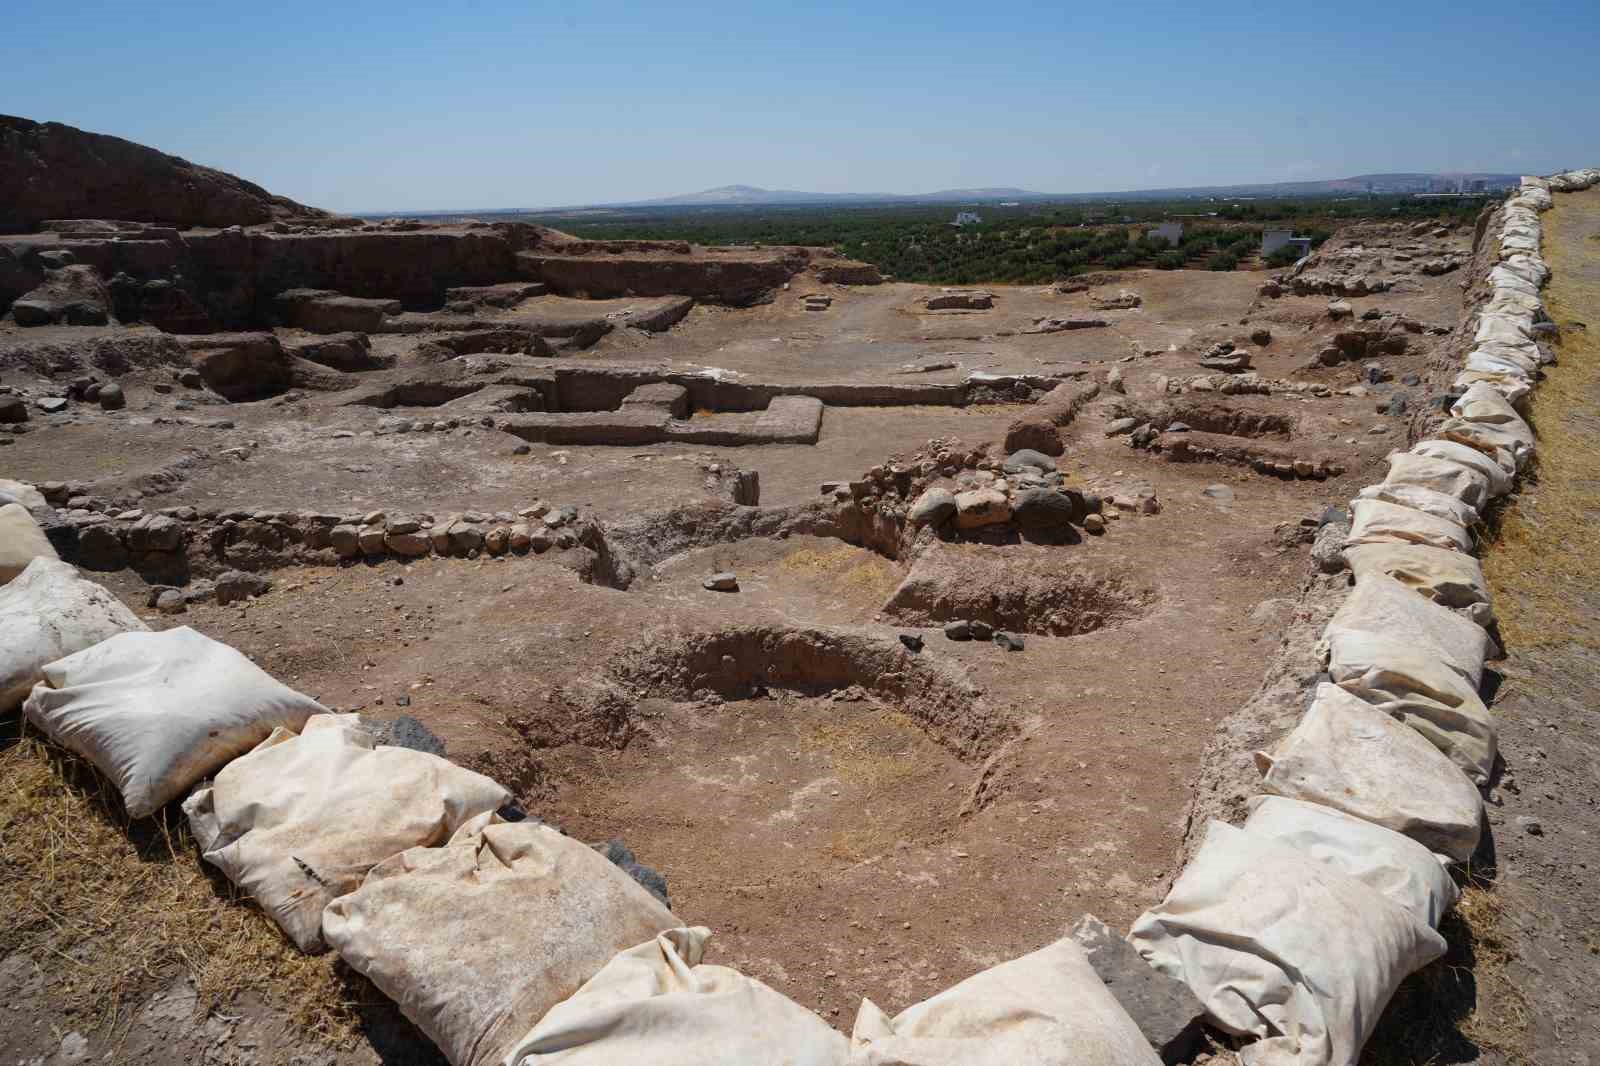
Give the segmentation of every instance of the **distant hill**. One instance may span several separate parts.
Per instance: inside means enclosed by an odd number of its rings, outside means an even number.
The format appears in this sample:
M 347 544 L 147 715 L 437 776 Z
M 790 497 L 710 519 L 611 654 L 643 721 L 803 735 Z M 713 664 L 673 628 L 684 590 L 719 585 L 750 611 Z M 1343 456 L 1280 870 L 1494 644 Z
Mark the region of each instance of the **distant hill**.
M 327 213 L 274 194 L 241 178 L 121 138 L 84 131 L 64 124 L 0 115 L 0 232 L 32 231 L 43 220 L 88 218 L 156 223 L 174 226 L 222 227 L 283 219 L 325 217 Z
M 636 207 L 659 206 L 727 206 L 773 204 L 908 202 L 962 202 L 974 200 L 1035 199 L 1049 198 L 1048 195 L 1015 188 L 981 188 L 944 190 L 919 194 L 871 193 L 819 193 L 790 190 L 773 190 L 747 185 L 728 185 L 689 194 L 613 205 Z
M 728 185 L 684 195 L 606 205 L 614 207 L 646 207 L 898 203 L 959 203 L 1009 201 L 1208 198 L 1280 196 L 1330 196 L 1372 193 L 1387 194 L 1438 191 L 1473 191 L 1475 182 L 1483 182 L 1483 190 L 1491 191 L 1517 185 L 1520 175 L 1507 173 L 1420 172 L 1359 175 L 1342 179 L 1057 194 L 1037 192 L 1013 187 L 991 187 L 950 189 L 918 194 L 876 193 L 824 193 L 768 189 L 747 185 Z

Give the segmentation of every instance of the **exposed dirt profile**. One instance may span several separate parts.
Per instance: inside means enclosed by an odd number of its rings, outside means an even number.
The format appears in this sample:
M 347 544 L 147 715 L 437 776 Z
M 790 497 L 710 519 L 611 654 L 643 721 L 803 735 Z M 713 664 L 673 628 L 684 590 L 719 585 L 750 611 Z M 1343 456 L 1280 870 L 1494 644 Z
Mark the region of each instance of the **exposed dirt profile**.
M 1039 560 L 1033 565 L 958 545 L 937 544 L 923 553 L 883 608 L 883 614 L 894 621 L 923 626 L 955 620 L 979 620 L 1001 629 L 1073 637 L 1145 615 L 1157 600 L 1155 590 L 1135 584 L 1126 575 L 1102 569 L 1075 569 Z

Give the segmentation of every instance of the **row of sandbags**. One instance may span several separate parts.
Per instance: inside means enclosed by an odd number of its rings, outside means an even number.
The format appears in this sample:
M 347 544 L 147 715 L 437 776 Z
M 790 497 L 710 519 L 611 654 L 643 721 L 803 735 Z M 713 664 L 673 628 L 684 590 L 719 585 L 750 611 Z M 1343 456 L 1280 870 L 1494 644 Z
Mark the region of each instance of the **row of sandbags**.
M 521 820 L 502 785 L 432 754 L 377 744 L 355 716 L 335 714 L 272 678 L 242 654 L 187 627 L 152 633 L 116 599 L 57 559 L 39 555 L 0 589 L 0 632 L 19 638 L 0 643 L 1 713 L 17 708 L 51 740 L 90 761 L 117 787 L 131 816 L 143 817 L 180 798 L 203 857 L 258 902 L 302 952 L 334 951 L 375 983 L 457 1066 L 611 1066 L 647 1062 L 664 1066 L 784 1062 L 802 1066 L 981 1066 L 1017 1063 L 1152 1066 L 1160 1059 L 1070 938 L 980 973 L 891 1018 L 865 999 L 848 1040 L 804 1007 L 753 978 L 701 961 L 709 931 L 689 927 L 600 853 L 537 821 Z
M 1238 1036 L 1260 1038 L 1242 1048 L 1241 1059 L 1251 1066 L 1354 1064 L 1400 980 L 1446 952 L 1437 925 L 1457 895 L 1448 864 L 1468 862 L 1478 848 L 1484 820 L 1482 795 L 1498 758 L 1495 723 L 1479 694 L 1486 660 L 1498 655 L 1491 598 L 1473 550 L 1481 509 L 1510 490 L 1536 447 L 1532 430 L 1516 409 L 1552 356 L 1539 342 L 1548 321 L 1539 293 L 1550 272 L 1540 255 L 1540 212 L 1552 206 L 1551 190 L 1572 191 L 1600 182 L 1600 169 L 1527 180 L 1501 211 L 1496 256 L 1457 398 L 1435 437 L 1390 457 L 1387 477 L 1357 495 L 1345 552 L 1355 586 L 1323 633 L 1328 681 L 1317 686 L 1299 723 L 1272 751 L 1256 754 L 1263 787 L 1242 827 L 1210 822 L 1200 847 L 1163 902 L 1138 919 L 1129 937 L 1152 965 L 1190 985 L 1215 1025 Z

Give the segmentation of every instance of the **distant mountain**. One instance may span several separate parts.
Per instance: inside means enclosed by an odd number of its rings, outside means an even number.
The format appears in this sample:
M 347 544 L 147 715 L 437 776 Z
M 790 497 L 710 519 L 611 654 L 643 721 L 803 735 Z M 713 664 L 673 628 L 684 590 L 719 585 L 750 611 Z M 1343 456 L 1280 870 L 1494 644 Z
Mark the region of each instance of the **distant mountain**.
M 946 190 L 917 194 L 871 193 L 825 193 L 766 189 L 754 186 L 734 184 L 677 196 L 612 205 L 632 207 L 772 205 L 827 203 L 924 202 L 963 202 L 972 200 L 1041 199 L 1048 195 L 1015 188 L 982 188 Z
M 889 203 L 959 203 L 1004 201 L 1208 198 L 1282 196 L 1330 196 L 1372 193 L 1450 192 L 1478 190 L 1494 190 L 1516 185 L 1520 175 L 1505 173 L 1419 172 L 1359 175 L 1341 179 L 1059 194 L 1044 193 L 1013 187 L 990 187 L 951 189 L 915 194 L 877 193 L 821 193 L 792 190 L 775 190 L 746 185 L 728 185 L 685 195 L 607 205 L 613 207 L 663 207 Z

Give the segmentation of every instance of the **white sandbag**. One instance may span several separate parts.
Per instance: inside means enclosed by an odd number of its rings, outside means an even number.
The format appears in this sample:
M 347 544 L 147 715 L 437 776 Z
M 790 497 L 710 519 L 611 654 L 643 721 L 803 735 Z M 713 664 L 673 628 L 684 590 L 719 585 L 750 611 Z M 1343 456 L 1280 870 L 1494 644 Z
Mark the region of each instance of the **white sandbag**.
M 1512 315 L 1532 321 L 1541 321 L 1545 316 L 1545 307 L 1542 300 L 1538 295 L 1518 289 L 1508 288 L 1492 289 L 1492 292 L 1482 309 L 1484 315 Z
M 1534 344 L 1531 329 L 1533 319 L 1531 313 L 1501 312 L 1496 313 L 1487 311 L 1481 312 L 1474 340 L 1475 344 L 1482 346 L 1499 344 L 1521 349 Z
M 1535 280 L 1536 276 L 1531 271 L 1520 269 L 1511 264 L 1498 264 L 1490 270 L 1488 281 L 1493 291 L 1514 291 L 1535 296 L 1539 294 L 1543 281 Z
M 0 714 L 15 710 L 35 684 L 42 680 L 45 665 L 122 632 L 147 628 L 139 618 L 101 586 L 80 577 L 74 567 L 55 558 L 34 558 L 16 579 L 0 587 L 0 707 Z
M 1512 255 L 1502 260 L 1497 267 L 1491 270 L 1490 278 L 1492 284 L 1498 284 L 1496 278 L 1512 275 L 1536 288 L 1542 287 L 1549 280 L 1550 270 L 1547 263 L 1538 254 Z M 1497 276 L 1496 270 L 1502 271 Z
M 1374 573 L 1360 579 L 1325 628 L 1323 639 L 1329 645 L 1332 662 L 1342 662 L 1347 653 L 1341 650 L 1341 643 L 1385 641 L 1431 655 L 1463 676 L 1475 690 L 1481 683 L 1483 666 L 1494 647 L 1488 634 L 1472 620 L 1434 602 L 1391 577 Z
M 1405 908 L 1420 922 L 1434 929 L 1459 895 L 1447 868 L 1447 860 L 1408 837 L 1325 806 L 1279 796 L 1255 796 L 1249 802 L 1251 812 L 1243 827 L 1247 834 L 1304 852 L 1316 861 L 1360 881 Z
M 1510 427 L 1531 442 L 1533 438 L 1531 428 L 1501 392 L 1487 385 L 1473 385 L 1451 405 L 1451 414 L 1464 420 L 1477 423 Z
M 1452 495 L 1424 487 L 1412 485 L 1391 485 L 1386 483 L 1363 488 L 1358 494 L 1359 499 L 1374 499 L 1413 509 L 1467 528 L 1475 527 L 1480 521 L 1479 511 Z
M 249 753 L 231 762 L 183 804 L 204 858 L 257 901 L 302 952 L 316 953 L 327 949 L 321 934 L 322 911 L 333 899 L 355 889 L 374 865 L 411 847 L 443 845 L 470 818 L 497 810 L 513 797 L 493 780 L 431 754 L 398 747 L 376 747 L 375 739 L 350 716 L 316 715 L 308 720 L 301 735 L 280 728 Z
M 1466 553 L 1409 543 L 1373 543 L 1347 547 L 1343 553 L 1360 586 L 1372 575 L 1384 575 L 1446 607 L 1462 608 L 1491 603 L 1480 560 Z
M 1500 466 L 1521 470 L 1533 456 L 1532 432 L 1526 426 L 1496 425 L 1456 418 L 1444 420 L 1437 430 L 1439 437 L 1475 448 L 1496 461 Z
M 0 504 L 17 503 L 30 512 L 48 507 L 46 499 L 34 486 L 28 483 L 0 477 Z
M 1517 256 L 1537 254 L 1541 248 L 1540 235 L 1519 229 L 1514 229 L 1510 233 L 1503 235 L 1500 241 L 1500 258 L 1505 259 Z
M 1445 954 L 1445 940 L 1409 911 L 1361 881 L 1324 864 L 1307 861 L 1304 853 L 1214 820 L 1207 825 L 1204 841 L 1163 902 L 1137 919 L 1128 938 L 1157 969 L 1187 983 L 1205 1005 L 1208 1017 L 1224 1031 L 1262 1037 L 1238 1053 L 1245 1066 L 1353 1066 L 1396 987 L 1407 975 Z
M 1532 354 L 1507 352 L 1475 347 L 1467 356 L 1464 362 L 1465 371 L 1508 377 L 1535 380 L 1539 374 L 1539 360 Z
M 1156 1066 L 1160 1061 L 1146 1038 L 1098 977 L 1078 944 L 1066 937 L 1042 949 L 977 974 L 889 1019 L 871 1000 L 863 1000 L 852 1032 L 850 1066 L 1124 1066 Z
M 1483 384 L 1494 389 L 1515 406 L 1521 404 L 1532 391 L 1531 383 L 1525 374 L 1494 373 L 1476 370 L 1467 370 L 1458 375 L 1453 384 L 1453 388 L 1463 391 L 1477 384 Z
M 1467 861 L 1478 846 L 1483 806 L 1478 790 L 1450 760 L 1416 731 L 1333 684 L 1320 684 L 1312 704 L 1294 730 L 1270 753 L 1256 753 L 1265 792 L 1328 806 L 1405 835 L 1456 860 Z
M 1351 502 L 1352 527 L 1345 542 L 1350 545 L 1366 543 L 1399 541 L 1419 543 L 1465 552 L 1472 550 L 1472 534 L 1461 524 L 1408 507 L 1378 499 L 1358 498 Z
M 1553 206 L 1553 197 L 1548 189 L 1534 187 L 1525 189 L 1514 198 L 1539 211 L 1550 210 Z
M 848 1041 L 815 1014 L 757 980 L 729 968 L 700 963 L 710 931 L 699 927 L 672 929 L 643 944 L 619 953 L 571 997 L 556 1005 L 505 1057 L 506 1066 L 767 1066 L 843 1066 L 849 1049 Z
M 118 787 L 131 817 L 146 817 L 230 760 L 258 744 L 276 728 L 299 730 L 311 715 L 326 712 L 320 704 L 273 679 L 237 651 L 185 626 L 159 633 L 124 632 L 47 665 L 23 707 L 28 719 L 51 739 L 90 761 Z
M 1492 715 L 1476 692 L 1466 681 L 1443 664 L 1404 648 L 1372 649 L 1368 663 L 1342 663 L 1335 680 L 1341 688 L 1413 729 L 1454 763 L 1473 783 L 1481 787 L 1490 782 L 1498 752 L 1497 730 Z
M 1510 491 L 1514 471 L 1506 469 L 1496 462 L 1475 449 L 1456 442 L 1429 439 L 1418 443 L 1409 450 L 1414 454 L 1454 462 L 1482 473 L 1487 479 L 1490 497 L 1498 497 Z
M 1388 456 L 1389 471 L 1382 485 L 1391 487 L 1413 486 L 1449 495 L 1476 509 L 1480 508 L 1488 501 L 1490 480 L 1487 475 L 1472 467 L 1466 467 L 1457 462 L 1397 451 Z
M 0 586 L 12 581 L 36 558 L 55 560 L 59 558 L 53 547 L 28 510 L 19 503 L 6 503 L 0 506 Z
M 682 925 L 659 901 L 599 853 L 549 827 L 532 822 L 502 823 L 483 815 L 465 824 L 444 848 L 412 848 L 375 866 L 358 890 L 332 901 L 323 914 L 323 936 L 348 964 L 371 979 L 434 1042 L 454 1066 L 499 1066 L 516 1043 L 551 1009 L 596 975 L 617 953 Z

